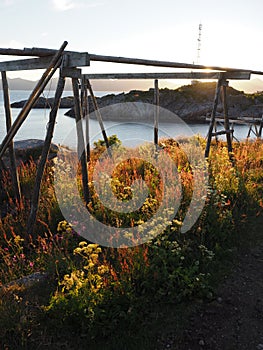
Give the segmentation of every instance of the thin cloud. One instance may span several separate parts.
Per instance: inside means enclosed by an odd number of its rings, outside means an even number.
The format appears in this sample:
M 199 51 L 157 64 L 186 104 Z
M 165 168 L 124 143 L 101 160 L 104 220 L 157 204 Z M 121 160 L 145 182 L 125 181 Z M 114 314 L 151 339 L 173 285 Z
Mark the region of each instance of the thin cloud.
M 0 0 L 0 8 L 4 8 L 9 7 L 13 5 L 14 5 L 15 1 L 13 0 L 2 0 L 2 1 Z
M 12 6 L 14 4 L 14 0 L 4 0 L 3 2 L 4 6 Z
M 73 1 L 69 0 L 52 0 L 54 8 L 57 11 L 67 11 L 72 9 L 75 8 L 75 3 Z
M 82 2 L 77 2 L 76 5 L 76 7 L 81 8 L 93 8 L 98 7 L 104 5 L 104 2 L 89 2 L 91 3 L 84 2 L 86 3 Z
M 9 41 L 0 41 L 0 47 L 3 48 L 23 49 L 26 45 L 24 45 L 24 43 L 17 41 L 13 39 Z M 1 55 L 0 58 L 0 62 L 7 61 L 15 59 L 14 57 L 10 58 L 12 57 L 5 55 Z M 16 59 L 18 59 L 17 57 Z
M 53 6 L 53 8 L 57 11 L 66 11 L 74 9 L 87 8 L 92 8 L 96 7 L 101 6 L 105 3 L 101 2 L 92 2 L 82 1 L 64 0 L 52 0 Z M 13 1 L 11 0 L 6 0 L 9 1 Z
M 3 42 L 2 46 L 0 43 L 1 48 L 2 47 L 10 48 L 23 49 L 25 45 L 25 44 L 14 39 L 11 39 L 11 40 L 7 42 Z

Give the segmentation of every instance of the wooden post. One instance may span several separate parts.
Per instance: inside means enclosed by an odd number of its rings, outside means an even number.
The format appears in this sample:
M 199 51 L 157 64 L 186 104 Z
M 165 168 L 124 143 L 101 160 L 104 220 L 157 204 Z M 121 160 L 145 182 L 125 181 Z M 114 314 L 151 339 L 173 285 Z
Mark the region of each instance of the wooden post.
M 86 204 L 88 204 L 90 200 L 90 197 L 88 183 L 88 176 L 87 165 L 86 150 L 83 132 L 82 121 L 82 112 L 79 93 L 78 79 L 76 78 L 72 78 L 72 85 L 74 97 L 75 118 L 76 122 L 77 134 L 77 143 L 78 155 L 80 158 L 81 168 L 82 174 L 82 178 L 83 194 Z
M 159 103 L 159 94 L 158 79 L 155 79 L 154 84 L 154 103 L 155 107 L 154 112 L 154 144 L 157 145 L 158 145 L 158 134 L 159 116 L 159 110 L 160 112 Z
M 9 145 L 10 170 L 11 174 L 12 182 L 13 184 L 15 197 L 18 203 L 21 201 L 21 193 L 19 179 L 18 172 L 17 172 L 15 156 L 14 145 L 13 140 L 12 140 Z M 4 103 L 6 119 L 6 128 L 7 132 L 9 131 L 12 125 L 12 118 L 10 104 L 9 91 L 7 77 L 6 72 L 2 71 L 4 72 L 1 72 L 3 91 L 4 99 Z
M 101 129 L 102 135 L 108 151 L 108 153 L 110 157 L 112 156 L 109 148 L 110 146 L 108 140 L 108 139 L 104 126 L 99 108 L 91 86 L 89 79 L 87 79 L 87 87 L 90 93 L 91 98 L 93 103 L 95 113 Z
M 258 139 L 259 137 L 259 132 L 258 127 L 255 123 L 254 127 L 255 129 L 255 135 Z
M 230 131 L 229 119 L 228 112 L 227 95 L 226 88 L 228 85 L 228 81 L 224 80 L 222 84 L 222 89 L 223 87 L 222 94 L 222 99 L 224 111 L 224 127 L 226 132 L 226 136 L 228 148 L 228 152 L 231 153 L 232 153 L 233 149 L 232 148 L 232 139 Z
M 249 138 L 252 130 L 252 126 L 250 123 L 248 132 L 247 136 L 247 140 Z
M 0 158 L 2 157 L 8 146 L 10 142 L 14 137 L 17 132 L 25 120 L 33 106 L 44 89 L 54 74 L 56 70 L 61 64 L 62 59 L 61 58 L 63 52 L 67 44 L 66 40 L 61 47 L 54 56 L 50 63 L 49 67 L 46 70 L 32 92 L 13 124 L 5 137 L 0 147 Z
M 85 118 L 86 134 L 85 132 L 86 138 L 86 144 L 87 162 L 91 161 L 90 160 L 90 137 L 89 118 L 89 106 L 88 101 L 87 84 L 86 79 L 83 75 L 82 77 L 81 82 L 81 101 L 83 114 L 83 118 Z
M 40 189 L 43 175 L 45 168 L 50 147 L 53 136 L 56 118 L 65 84 L 65 78 L 61 77 L 60 76 L 56 90 L 53 107 L 50 112 L 49 119 L 48 127 L 44 144 L 42 151 L 41 157 L 38 165 L 33 193 L 31 201 L 31 208 L 29 217 L 27 225 L 27 232 L 32 235 L 36 219 L 39 201 Z
M 210 150 L 211 143 L 213 130 L 215 123 L 216 112 L 219 100 L 220 93 L 222 82 L 223 77 L 221 73 L 217 83 L 215 95 L 212 112 L 211 114 L 211 118 L 208 132 L 207 139 L 206 147 L 205 152 L 205 157 L 208 158 Z
M 3 179 L 4 181 L 4 175 L 3 171 L 5 170 L 5 165 L 4 165 L 2 160 L 0 157 L 0 221 L 2 216 L 5 216 L 6 213 L 4 209 L 4 203 L 8 196 L 6 189 L 5 190 Z
M 263 114 L 260 122 L 258 134 L 258 138 L 261 138 L 262 136 L 263 122 Z

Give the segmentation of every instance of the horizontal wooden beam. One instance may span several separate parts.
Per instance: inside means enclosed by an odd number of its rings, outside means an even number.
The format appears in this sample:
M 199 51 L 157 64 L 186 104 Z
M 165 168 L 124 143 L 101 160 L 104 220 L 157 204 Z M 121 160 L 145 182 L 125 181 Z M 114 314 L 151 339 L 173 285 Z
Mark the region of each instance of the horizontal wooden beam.
M 49 65 L 53 57 L 54 56 L 49 56 L 45 57 L 35 58 L 30 59 L 14 60 L 10 61 L 0 62 L 0 71 L 10 71 L 27 70 L 42 69 L 46 69 Z M 66 67 L 76 67 L 89 66 L 90 63 L 89 59 L 89 55 L 86 53 L 71 53 L 63 56 L 66 58 Z
M 232 129 L 228 130 L 225 130 L 219 131 L 212 133 L 212 136 L 216 136 L 228 134 L 231 134 L 235 131 Z
M 108 79 L 127 80 L 131 79 L 135 80 L 146 79 L 190 79 L 194 80 L 205 79 L 211 79 L 215 80 L 219 79 L 219 74 L 221 73 L 215 72 L 189 72 L 167 73 L 163 73 L 116 73 L 94 74 L 84 74 L 84 78 L 92 80 L 99 79 Z M 250 80 L 250 72 L 228 72 L 224 74 L 225 79 L 246 80 Z
M 215 66 L 209 66 L 184 63 L 165 61 L 152 60 L 148 59 L 143 59 L 122 57 L 101 55 L 93 54 L 89 54 L 86 52 L 81 52 L 65 51 L 65 55 L 67 54 L 71 55 L 73 54 L 88 55 L 91 61 L 96 61 L 118 63 L 141 65 L 163 67 L 177 68 L 202 69 L 208 69 L 217 71 L 236 72 L 249 72 L 253 74 L 263 75 L 263 72 L 249 69 L 242 69 L 225 67 Z M 55 49 L 39 48 L 34 47 L 32 48 L 17 49 L 7 48 L 0 48 L 0 55 L 25 56 L 33 56 L 44 57 L 54 55 L 56 51 Z
M 259 123 L 263 120 L 261 118 L 247 117 L 239 117 L 235 118 L 233 117 L 229 117 L 229 122 L 232 123 L 236 124 L 245 125 L 251 124 L 256 125 L 261 124 Z M 224 122 L 224 116 L 220 117 L 216 117 L 215 120 L 217 122 L 223 124 Z M 207 117 L 206 116 L 206 121 L 211 122 L 211 118 Z
M 11 48 L 0 48 L 0 55 L 15 56 L 33 56 L 44 57 L 54 55 L 56 52 L 56 50 L 54 49 L 40 48 L 36 48 L 32 47 L 34 48 L 15 49 Z M 81 53 L 83 52 L 69 51 L 64 51 L 65 56 L 66 55 L 69 54 L 76 54 Z
M 256 71 L 248 69 L 244 69 L 232 68 L 216 66 L 209 66 L 192 64 L 175 62 L 167 61 L 161 61 L 146 59 L 129 58 L 123 57 L 109 56 L 90 54 L 90 60 L 93 61 L 109 62 L 116 63 L 122 63 L 138 65 L 155 66 L 159 67 L 178 68 L 201 69 L 205 69 L 231 72 L 229 71 L 242 72 L 250 72 L 256 74 L 263 75 L 263 71 Z
M 40 58 L 28 59 L 16 60 L 1 62 L 0 63 L 0 71 L 10 71 L 25 70 L 40 69 L 44 69 L 47 67 L 53 56 L 48 56 L 50 57 Z
M 15 56 L 38 56 L 40 55 L 31 54 L 29 50 L 28 52 L 27 49 L 22 49 L 4 48 L 0 48 L 0 55 Z M 53 52 L 51 53 L 44 55 L 47 56 L 54 54 L 53 53 Z
M 251 76 L 251 72 L 250 71 L 246 71 L 240 70 L 242 71 L 229 71 L 223 74 L 224 79 L 229 80 L 250 80 Z

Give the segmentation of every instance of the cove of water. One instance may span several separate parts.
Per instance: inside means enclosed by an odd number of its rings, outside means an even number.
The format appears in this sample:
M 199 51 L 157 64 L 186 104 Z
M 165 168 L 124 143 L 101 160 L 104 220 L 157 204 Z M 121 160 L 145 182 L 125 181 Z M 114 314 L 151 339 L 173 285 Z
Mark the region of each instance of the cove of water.
M 125 146 L 133 146 L 138 145 L 146 141 L 153 141 L 153 124 L 143 122 L 141 123 L 107 121 L 103 122 L 108 136 L 116 134 Z M 49 109 L 32 109 L 26 120 L 16 135 L 14 140 L 23 140 L 32 138 L 44 140 L 49 117 Z M 193 124 L 187 125 L 183 123 L 178 124 L 174 123 L 160 122 L 159 127 L 159 137 L 188 137 L 198 133 L 201 136 L 206 137 L 208 129 L 208 124 Z M 75 133 L 75 120 L 64 115 L 67 109 L 59 109 L 54 133 L 53 142 L 57 144 L 64 145 L 74 149 L 76 148 L 75 139 L 67 136 L 71 133 Z M 100 130 L 100 126 L 96 120 L 90 118 L 90 133 L 91 143 L 103 138 Z M 4 107 L 2 90 L 0 93 L 0 142 L 2 141 L 6 133 Z M 10 101 L 14 102 L 27 99 L 31 91 L 20 91 L 10 91 Z M 235 125 L 234 136 L 239 140 L 244 140 L 247 136 L 248 130 L 248 126 L 240 125 Z M 21 109 L 12 109 L 12 117 L 14 121 L 20 110 Z M 96 95 L 100 97 L 108 92 L 97 92 Z M 71 91 L 65 91 L 63 96 L 72 95 Z M 55 94 L 52 92 L 47 97 L 51 97 Z

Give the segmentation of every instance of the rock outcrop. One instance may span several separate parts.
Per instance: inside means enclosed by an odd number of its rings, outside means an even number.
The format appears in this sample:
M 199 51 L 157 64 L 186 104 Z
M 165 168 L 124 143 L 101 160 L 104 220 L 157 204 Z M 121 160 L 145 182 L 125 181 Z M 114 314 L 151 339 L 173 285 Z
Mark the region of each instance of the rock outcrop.
M 187 123 L 200 123 L 205 122 L 206 118 L 210 116 L 212 112 L 216 83 L 206 83 L 196 82 L 195 84 L 184 86 L 175 90 L 167 89 L 160 89 L 160 106 L 169 111 L 177 115 Z M 128 93 L 123 93 L 116 95 L 112 94 L 97 98 L 98 105 L 102 112 L 102 116 L 104 120 L 141 121 L 147 119 L 147 113 L 138 112 L 130 113 L 128 106 L 124 106 L 128 102 L 140 102 L 153 104 L 154 92 L 152 88 L 147 91 L 132 90 Z M 229 118 L 234 119 L 241 117 L 261 117 L 263 113 L 263 93 L 253 94 L 247 94 L 229 87 L 228 90 L 228 100 Z M 173 121 L 173 114 L 166 113 L 162 121 Z M 95 118 L 95 116 L 92 102 L 90 101 L 90 106 L 91 118 Z M 217 110 L 219 114 L 223 112 L 223 106 L 220 100 Z M 70 109 L 66 114 L 67 116 L 74 117 L 74 109 Z M 102 108 L 111 106 L 111 108 L 104 109 Z M 122 102 L 122 106 L 116 106 Z M 115 109 L 112 105 L 116 105 Z
M 168 89 L 160 89 L 160 106 L 178 116 L 188 123 L 200 123 L 205 122 L 207 116 L 211 114 L 214 99 L 216 83 L 212 82 L 208 83 L 204 83 L 197 81 L 195 84 L 187 85 L 174 90 Z M 101 97 L 97 97 L 97 102 L 99 107 L 102 111 L 103 120 L 130 121 L 144 121 L 152 119 L 144 110 L 141 110 L 139 105 L 131 107 L 127 102 L 139 102 L 153 104 L 154 92 L 153 88 L 147 91 L 133 90 L 128 93 L 111 94 Z M 251 94 L 247 94 L 229 87 L 228 90 L 228 96 L 229 118 L 234 119 L 245 116 L 248 117 L 261 117 L 263 113 L 263 93 Z M 62 97 L 60 108 L 72 108 L 64 115 L 75 117 L 74 108 L 74 101 L 73 97 Z M 41 97 L 36 103 L 34 108 L 47 108 L 53 105 L 54 98 L 46 99 Z M 89 109 L 91 114 L 90 118 L 96 118 L 92 101 L 89 96 Z M 161 117 L 161 121 L 172 121 L 175 117 L 168 113 Z M 21 108 L 26 101 L 11 104 L 13 108 L 17 107 Z M 220 113 L 224 110 L 221 101 L 218 106 L 217 112 Z M 110 108 L 103 108 L 111 106 Z

